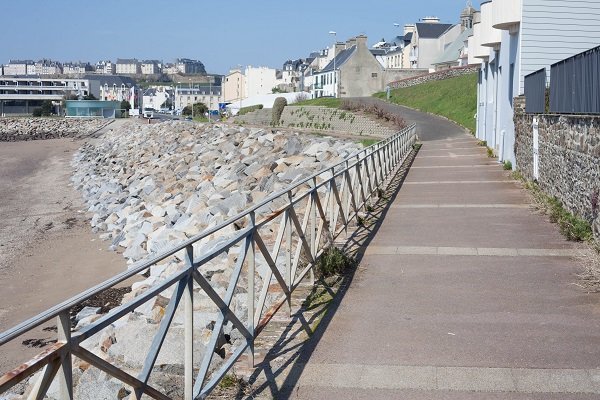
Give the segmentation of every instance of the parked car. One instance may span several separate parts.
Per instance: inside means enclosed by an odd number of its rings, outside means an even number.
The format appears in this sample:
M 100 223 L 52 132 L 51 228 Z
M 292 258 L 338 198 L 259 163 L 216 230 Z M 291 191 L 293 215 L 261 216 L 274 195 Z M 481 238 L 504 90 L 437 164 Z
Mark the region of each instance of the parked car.
M 146 118 L 150 119 L 154 118 L 154 114 L 155 110 L 152 108 L 144 108 L 143 111 L 143 117 Z

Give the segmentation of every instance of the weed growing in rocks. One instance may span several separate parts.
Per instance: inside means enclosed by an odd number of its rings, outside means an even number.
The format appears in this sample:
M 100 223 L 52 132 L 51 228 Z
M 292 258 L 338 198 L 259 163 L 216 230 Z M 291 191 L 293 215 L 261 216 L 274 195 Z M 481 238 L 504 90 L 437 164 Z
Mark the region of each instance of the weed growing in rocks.
M 331 246 L 325 250 L 321 256 L 317 261 L 316 270 L 315 269 L 316 274 L 319 279 L 338 275 L 350 268 L 354 267 L 356 264 L 355 260 L 334 246 Z
M 512 170 L 512 162 L 508 160 L 503 162 L 503 169 L 508 171 Z

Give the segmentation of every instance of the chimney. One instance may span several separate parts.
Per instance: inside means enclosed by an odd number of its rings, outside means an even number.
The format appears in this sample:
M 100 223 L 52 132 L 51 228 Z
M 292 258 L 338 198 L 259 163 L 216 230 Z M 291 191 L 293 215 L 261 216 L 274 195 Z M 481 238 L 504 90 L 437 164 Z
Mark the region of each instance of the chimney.
M 404 35 L 408 34 L 409 33 L 414 33 L 416 30 L 416 26 L 413 24 L 407 24 L 405 25 L 404 26 Z
M 429 17 L 424 17 L 422 20 L 423 23 L 427 23 L 432 24 L 440 23 L 440 19 L 438 17 L 434 17 L 428 16 Z
M 362 34 L 355 38 L 355 40 L 357 47 L 367 47 L 367 36 L 366 36 Z
M 356 38 L 350 38 L 352 39 L 348 39 L 346 43 L 346 48 L 348 49 L 355 45 L 356 45 Z
M 345 50 L 346 46 L 346 44 L 342 42 L 336 42 L 335 47 L 335 57 L 337 57 L 341 51 Z

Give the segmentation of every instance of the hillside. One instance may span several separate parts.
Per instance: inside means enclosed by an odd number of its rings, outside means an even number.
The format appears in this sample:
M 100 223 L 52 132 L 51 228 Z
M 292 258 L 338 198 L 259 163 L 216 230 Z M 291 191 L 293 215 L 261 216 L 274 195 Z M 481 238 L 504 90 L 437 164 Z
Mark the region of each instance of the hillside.
M 474 117 L 477 111 L 477 96 L 476 92 L 477 78 L 476 73 L 439 81 L 429 82 L 406 88 L 396 89 L 392 90 L 391 97 L 391 102 L 446 117 L 469 129 L 471 132 L 475 132 L 476 126 L 476 122 Z M 385 91 L 374 95 L 376 97 L 385 100 L 386 95 Z

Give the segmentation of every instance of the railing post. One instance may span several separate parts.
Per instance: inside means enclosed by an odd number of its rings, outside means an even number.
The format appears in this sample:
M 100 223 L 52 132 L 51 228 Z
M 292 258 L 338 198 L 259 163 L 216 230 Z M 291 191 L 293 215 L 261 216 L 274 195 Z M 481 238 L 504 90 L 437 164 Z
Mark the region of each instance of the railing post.
M 311 258 L 315 261 L 318 247 L 316 234 L 317 224 L 316 220 L 317 218 L 316 202 L 317 190 L 317 181 L 315 176 L 312 183 L 311 202 L 310 240 Z M 315 284 L 315 277 L 314 270 L 317 265 L 313 265 L 313 268 L 311 268 L 309 277 L 311 286 Z
M 251 227 L 252 227 L 251 237 L 251 241 L 248 252 L 247 258 L 248 274 L 247 278 L 248 284 L 247 295 L 248 319 L 247 328 L 253 339 L 254 338 L 255 332 L 254 320 L 255 318 L 255 239 L 254 235 L 256 230 L 255 212 L 253 210 L 249 215 Z M 249 367 L 254 368 L 254 339 L 248 341 L 248 361 Z
M 61 364 L 57 374 L 59 386 L 59 396 L 60 400 L 73 400 L 73 394 L 72 364 L 71 349 L 71 325 L 69 311 L 68 309 L 57 316 L 58 341 L 66 343 L 68 351 L 61 357 Z
M 292 270 L 292 225 L 293 223 L 291 215 L 291 208 L 293 207 L 292 196 L 292 192 L 288 190 L 288 199 L 289 203 L 285 213 L 286 223 L 286 278 L 289 292 L 288 299 L 288 317 L 292 318 L 291 317 L 292 312 L 291 293 L 291 288 L 293 283 Z
M 193 368 L 193 273 L 193 245 L 188 245 L 185 250 L 185 265 L 189 273 L 186 287 L 184 293 L 184 321 L 185 325 L 184 330 L 184 353 L 184 396 L 185 400 L 193 400 L 193 377 L 194 373 Z

